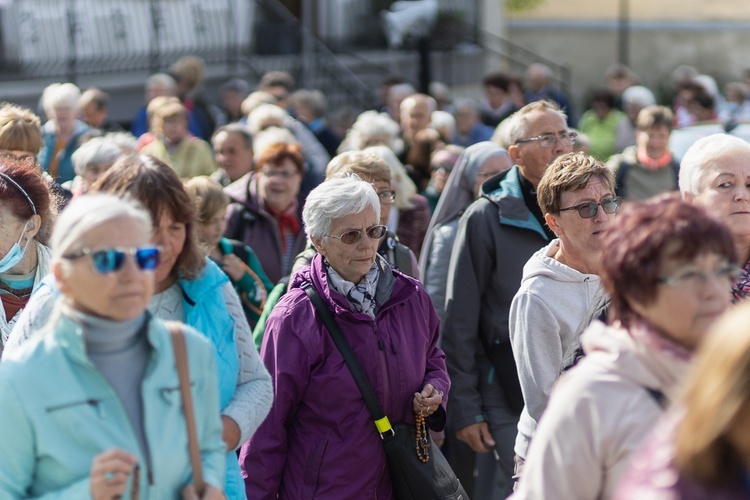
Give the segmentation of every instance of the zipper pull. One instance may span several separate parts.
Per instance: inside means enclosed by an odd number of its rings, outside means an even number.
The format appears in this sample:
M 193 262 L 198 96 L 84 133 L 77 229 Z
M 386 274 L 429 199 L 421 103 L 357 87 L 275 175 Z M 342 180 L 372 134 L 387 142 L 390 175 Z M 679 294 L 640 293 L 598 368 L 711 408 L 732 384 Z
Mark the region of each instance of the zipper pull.
M 393 354 L 396 355 L 397 353 L 395 346 L 391 340 L 390 346 L 391 344 L 391 349 Z
M 380 350 L 383 351 L 384 351 L 384 347 L 383 343 L 381 339 L 378 339 L 378 345 Z

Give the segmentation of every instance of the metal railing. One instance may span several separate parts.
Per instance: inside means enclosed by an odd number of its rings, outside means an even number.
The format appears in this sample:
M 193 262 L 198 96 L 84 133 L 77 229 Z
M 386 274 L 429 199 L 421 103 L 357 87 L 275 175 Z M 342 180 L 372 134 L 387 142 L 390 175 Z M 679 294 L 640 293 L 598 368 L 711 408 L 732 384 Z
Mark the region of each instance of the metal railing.
M 255 15 L 255 2 L 248 0 L 15 0 L 0 7 L 0 79 L 63 77 L 74 82 L 80 75 L 138 70 L 158 71 L 182 55 L 193 54 L 201 56 L 208 64 L 229 62 L 252 48 L 251 33 Z

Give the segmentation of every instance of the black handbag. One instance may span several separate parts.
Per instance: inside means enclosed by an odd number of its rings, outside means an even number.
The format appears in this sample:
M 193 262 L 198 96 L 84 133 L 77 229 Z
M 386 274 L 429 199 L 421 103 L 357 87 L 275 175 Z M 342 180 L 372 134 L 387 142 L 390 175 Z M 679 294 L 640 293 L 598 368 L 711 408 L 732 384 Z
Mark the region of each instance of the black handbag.
M 423 463 L 416 454 L 416 426 L 407 424 L 399 424 L 392 426 L 384 413 L 371 385 L 349 345 L 322 299 L 309 284 L 305 290 L 345 361 L 363 397 L 384 444 L 394 495 L 397 500 L 470 500 L 444 456 L 434 444 L 428 432 L 427 437 L 430 443 L 430 459 Z

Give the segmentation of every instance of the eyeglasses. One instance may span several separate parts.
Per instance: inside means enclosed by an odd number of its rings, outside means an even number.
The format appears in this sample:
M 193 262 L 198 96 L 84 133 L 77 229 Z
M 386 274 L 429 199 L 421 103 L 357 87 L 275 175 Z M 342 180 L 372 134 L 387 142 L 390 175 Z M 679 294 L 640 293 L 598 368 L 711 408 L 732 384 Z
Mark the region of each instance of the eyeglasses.
M 62 258 L 73 260 L 90 255 L 95 270 L 101 274 L 108 274 L 116 272 L 120 270 L 124 264 L 126 255 L 134 256 L 136 263 L 141 270 L 146 271 L 151 271 L 155 270 L 159 263 L 159 255 L 160 251 L 159 247 L 142 247 L 140 248 L 118 248 L 94 250 L 89 248 L 84 248 L 77 252 L 65 256 Z
M 574 132 L 565 132 L 559 134 L 547 133 L 534 137 L 526 139 L 522 139 L 516 140 L 516 144 L 519 144 L 531 142 L 538 142 L 541 148 L 551 148 L 556 144 L 558 140 L 564 145 L 569 146 L 575 143 L 575 139 L 578 133 Z
M 727 264 L 707 273 L 699 270 L 691 270 L 685 271 L 674 276 L 659 278 L 657 282 L 675 288 L 682 289 L 693 292 L 699 292 L 703 290 L 711 277 L 723 285 L 726 284 L 728 289 L 732 285 L 739 279 L 742 273 L 738 266 L 731 264 Z
M 363 231 L 362 230 L 353 230 L 342 233 L 340 236 L 326 235 L 325 236 L 341 240 L 342 243 L 349 245 L 355 244 L 361 240 L 363 232 L 365 232 L 369 238 L 378 240 L 386 234 L 387 227 L 383 225 L 375 225 Z
M 382 191 L 377 193 L 381 203 L 384 204 L 391 204 L 395 202 L 396 191 L 391 190 Z
M 580 217 L 586 219 L 595 217 L 598 212 L 599 206 L 601 206 L 603 211 L 607 214 L 612 214 L 618 211 L 620 201 L 620 197 L 613 197 L 605 200 L 599 203 L 595 202 L 582 203 L 574 206 L 560 209 L 559 212 L 574 210 L 577 210 Z
M 283 179 L 290 179 L 296 177 L 300 173 L 296 171 L 280 170 L 266 168 L 262 168 L 260 172 L 265 176 L 270 178 L 273 177 L 280 177 Z

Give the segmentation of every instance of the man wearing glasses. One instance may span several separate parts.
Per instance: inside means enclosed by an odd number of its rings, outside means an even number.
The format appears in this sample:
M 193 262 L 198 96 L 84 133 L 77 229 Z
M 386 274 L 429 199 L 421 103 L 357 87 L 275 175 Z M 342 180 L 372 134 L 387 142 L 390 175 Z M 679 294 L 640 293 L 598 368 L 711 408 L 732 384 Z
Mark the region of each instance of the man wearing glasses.
M 446 293 L 446 309 L 442 340 L 452 384 L 449 406 L 456 435 L 478 452 L 494 451 L 499 461 L 503 483 L 503 499 L 512 492 L 514 444 L 523 401 L 509 336 L 509 308 L 521 282 L 523 266 L 532 255 L 556 236 L 546 225 L 543 214 L 537 203 L 536 188 L 548 165 L 556 158 L 572 150 L 575 135 L 567 129 L 565 114 L 552 102 L 538 101 L 525 106 L 511 117 L 508 129 L 508 151 L 515 164 L 510 170 L 489 179 L 483 184 L 481 197 L 469 207 L 460 220 L 449 268 Z
M 615 178 L 610 169 L 592 157 L 581 153 L 570 153 L 559 157 L 551 164 L 542 177 L 537 190 L 538 201 L 547 225 L 558 237 L 530 257 L 523 270 L 523 279 L 510 307 L 510 338 L 525 403 L 519 422 L 515 445 L 516 461 L 516 480 L 520 475 L 530 441 L 549 399 L 554 383 L 563 371 L 573 365 L 581 355 L 579 335 L 592 319 L 598 317 L 608 302 L 598 275 L 604 232 L 614 221 L 620 200 L 615 196 Z

